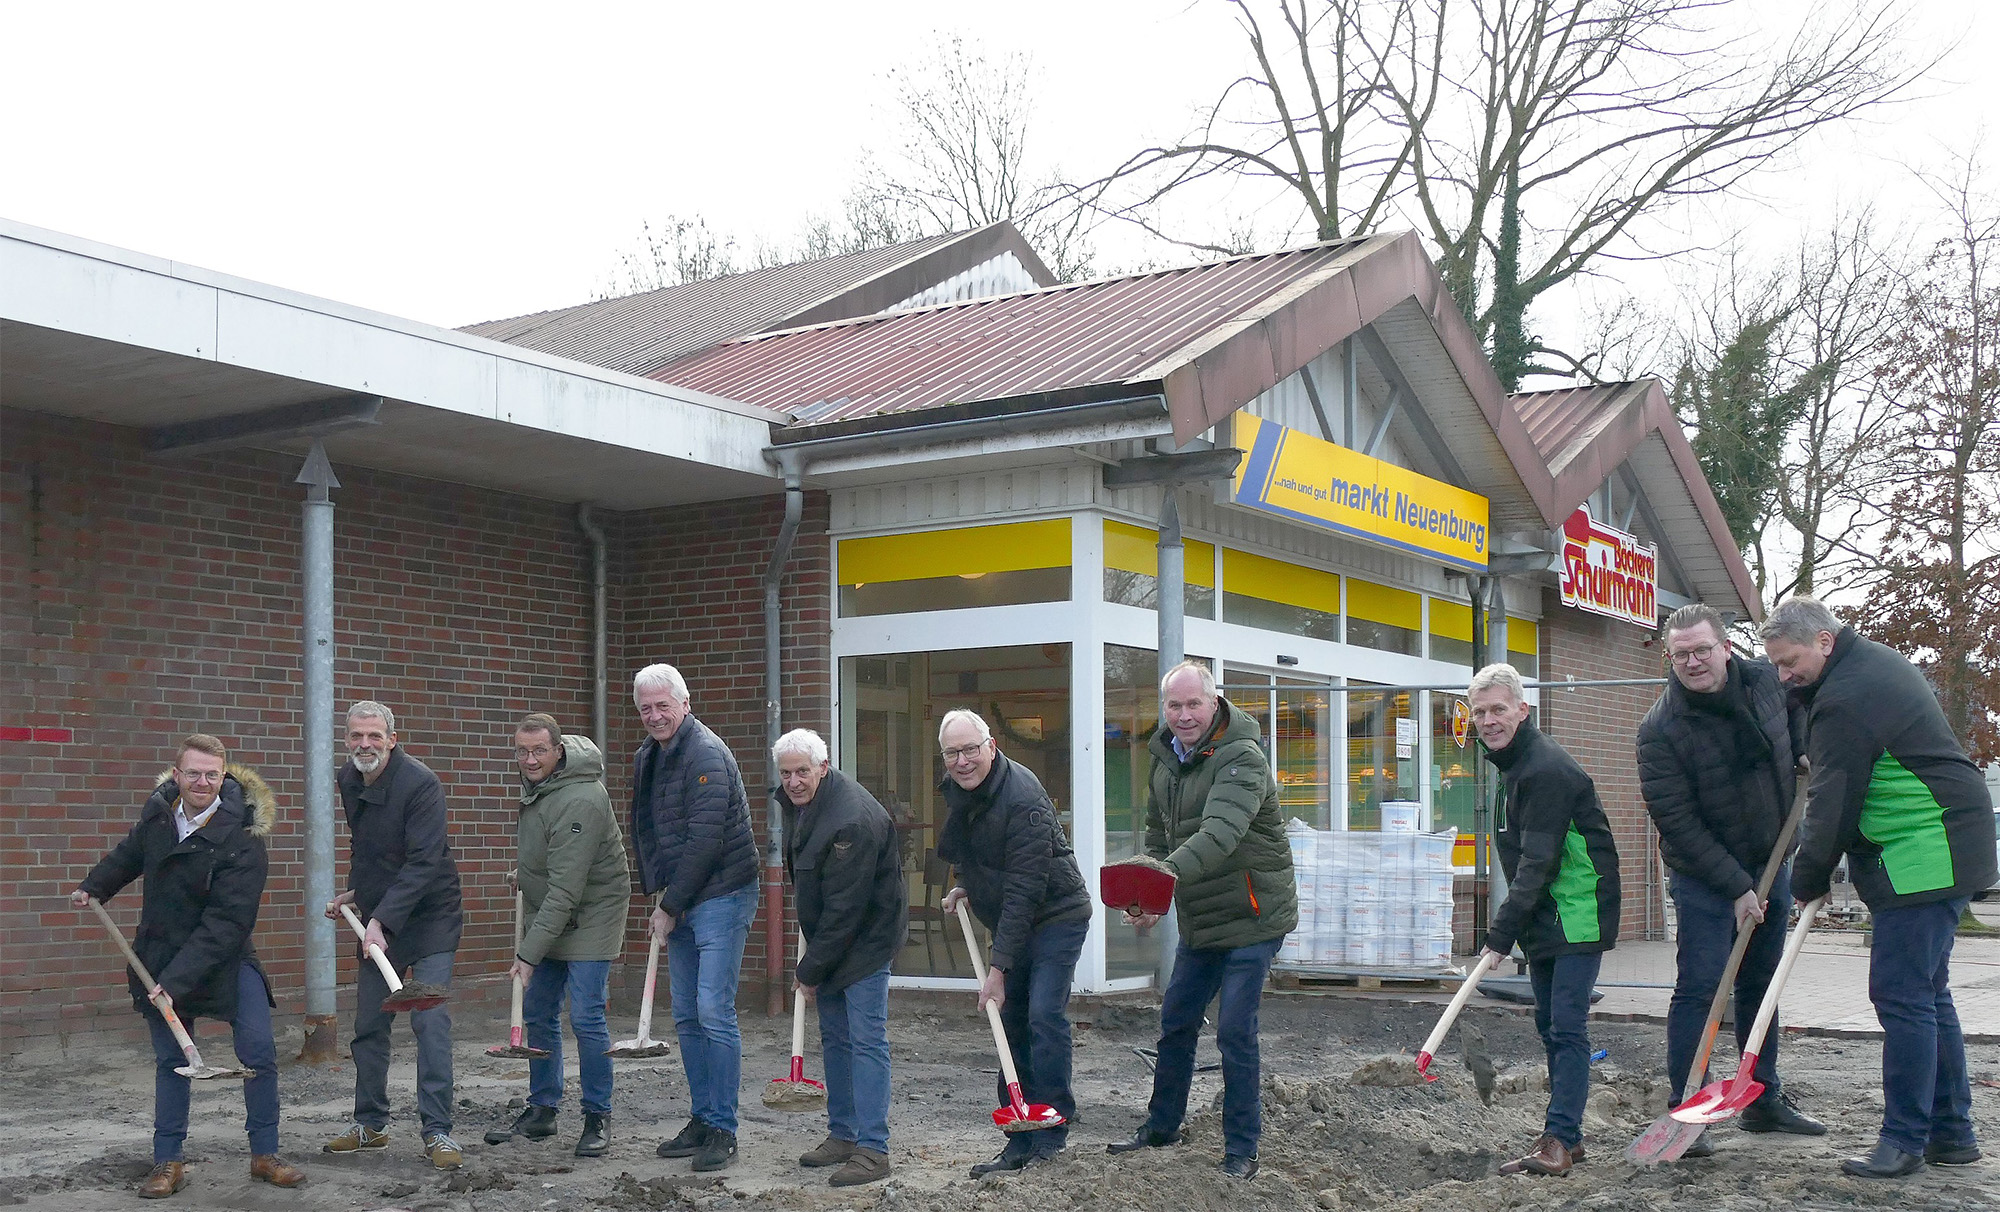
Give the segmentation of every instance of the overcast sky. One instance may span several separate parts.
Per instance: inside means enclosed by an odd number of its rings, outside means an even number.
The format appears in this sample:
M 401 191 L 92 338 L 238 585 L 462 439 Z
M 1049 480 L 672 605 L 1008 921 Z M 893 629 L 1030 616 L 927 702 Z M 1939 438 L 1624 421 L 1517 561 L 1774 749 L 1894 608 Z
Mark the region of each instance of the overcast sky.
M 1038 71 L 1037 134 L 1044 152 L 1078 177 L 1094 174 L 1144 143 L 1177 135 L 1221 83 L 1243 69 L 1243 45 L 1221 4 L 1151 0 L 1014 0 L 1002 5 L 900 0 L 729 5 L 665 3 L 291 5 L 30 3 L 0 6 L 0 216 L 431 323 L 457 325 L 584 301 L 610 276 L 644 220 L 697 213 L 741 236 L 788 237 L 808 213 L 831 211 L 853 183 L 858 155 L 891 139 L 888 69 L 913 62 L 938 31 L 962 33 L 990 53 L 1031 52 Z M 1893 214 L 1920 211 L 1925 199 L 1897 178 L 2000 123 L 2000 86 L 1968 82 L 2000 60 L 2000 3 L 1933 0 L 1910 8 L 1930 45 L 1964 37 L 1925 99 L 1805 149 L 1787 175 L 1763 182 L 1763 198 L 1720 220 L 1779 241 L 1813 215 L 1873 198 Z M 1759 0 L 1760 13 L 1794 9 L 1800 0 Z

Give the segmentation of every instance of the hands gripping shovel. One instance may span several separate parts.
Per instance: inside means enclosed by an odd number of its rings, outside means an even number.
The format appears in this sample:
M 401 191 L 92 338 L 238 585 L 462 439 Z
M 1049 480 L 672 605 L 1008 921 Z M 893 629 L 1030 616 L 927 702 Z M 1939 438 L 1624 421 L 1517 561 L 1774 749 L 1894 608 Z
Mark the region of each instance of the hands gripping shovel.
M 449 989 L 422 983 L 404 984 L 380 947 L 367 942 L 366 929 L 350 905 L 342 902 L 337 907 L 364 946 L 369 956 L 377 965 L 390 991 L 379 1007 L 387 1013 L 428 1010 L 441 1005 L 450 999 Z
M 1065 1117 L 1047 1104 L 1027 1104 L 1021 1092 L 1017 1073 L 1001 1021 L 998 1007 L 989 1001 L 985 1007 L 996 1044 L 1010 1103 L 992 1112 L 993 1123 L 1008 1135 L 1063 1126 Z M 957 912 L 977 977 L 983 985 L 986 976 L 986 967 L 974 934 L 966 904 L 962 899 L 957 906 Z
M 769 1081 L 762 1099 L 765 1106 L 789 1112 L 815 1112 L 826 1106 L 827 1092 L 823 1083 L 805 1078 L 803 1057 L 806 995 L 802 987 L 795 990 L 792 1041 L 789 1077 Z M 803 959 L 806 938 L 800 934 L 798 956 Z
M 672 1049 L 668 1043 L 651 1040 L 650 1028 L 655 1000 L 655 993 L 661 938 L 649 930 L 649 952 L 636 1037 L 615 1043 L 604 1054 L 616 1058 L 648 1058 L 668 1055 Z
M 510 1032 L 508 1044 L 491 1046 L 485 1050 L 488 1056 L 536 1059 L 548 1058 L 550 1051 L 524 1044 L 523 994 L 525 985 L 517 975 L 513 980 L 510 1017 Z M 518 948 L 522 933 L 523 895 L 517 892 L 515 905 L 516 943 Z
M 156 992 L 148 997 L 161 1015 L 179 1044 L 188 1063 L 174 1071 L 183 1076 L 195 1080 L 206 1080 L 224 1078 L 249 1079 L 255 1076 L 254 1071 L 246 1068 L 218 1068 L 204 1063 L 190 1035 L 172 1008 L 171 1002 L 133 950 L 101 903 L 93 897 L 88 902 L 145 987 Z

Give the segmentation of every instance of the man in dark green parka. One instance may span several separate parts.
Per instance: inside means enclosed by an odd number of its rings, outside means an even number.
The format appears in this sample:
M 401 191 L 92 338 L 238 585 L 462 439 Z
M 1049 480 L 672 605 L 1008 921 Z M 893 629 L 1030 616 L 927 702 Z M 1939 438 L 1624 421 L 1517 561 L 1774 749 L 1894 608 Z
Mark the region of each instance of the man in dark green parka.
M 1178 1143 L 1193 1075 L 1195 1048 L 1207 1004 L 1221 992 L 1217 1036 L 1224 1076 L 1224 1174 L 1245 1180 L 1255 1175 L 1261 1122 L 1258 1013 L 1268 968 L 1284 938 L 1297 924 L 1296 886 L 1274 776 L 1262 747 L 1257 722 L 1220 696 L 1210 668 L 1192 660 L 1172 668 L 1161 682 L 1163 724 L 1149 742 L 1153 763 L 1147 819 L 1146 853 L 1176 875 L 1175 907 L 1181 939 L 1161 1011 L 1161 1035 L 1148 1118 L 1132 1139 L 1108 1146 L 1115 1153 Z M 1153 918 L 1129 919 L 1148 926 Z

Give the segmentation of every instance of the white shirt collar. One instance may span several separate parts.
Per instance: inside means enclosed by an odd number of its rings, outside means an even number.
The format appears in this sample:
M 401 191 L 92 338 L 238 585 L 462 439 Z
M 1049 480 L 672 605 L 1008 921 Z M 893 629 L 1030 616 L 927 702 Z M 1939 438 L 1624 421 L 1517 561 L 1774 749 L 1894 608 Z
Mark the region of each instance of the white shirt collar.
M 203 827 L 213 816 L 220 803 L 219 789 L 217 797 L 207 809 L 191 819 L 185 815 L 185 800 L 177 798 L 174 810 L 174 822 L 179 840 L 184 841 L 194 832 Z

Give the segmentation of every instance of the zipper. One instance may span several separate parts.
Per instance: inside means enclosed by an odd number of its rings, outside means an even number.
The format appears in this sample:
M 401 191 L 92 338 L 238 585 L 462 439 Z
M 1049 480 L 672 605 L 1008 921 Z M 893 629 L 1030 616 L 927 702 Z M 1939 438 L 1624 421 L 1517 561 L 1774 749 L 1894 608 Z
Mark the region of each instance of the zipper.
M 1246 871 L 1244 875 L 1246 886 L 1246 892 L 1248 893 L 1253 914 L 1261 917 L 1261 907 L 1255 895 L 1250 872 Z

